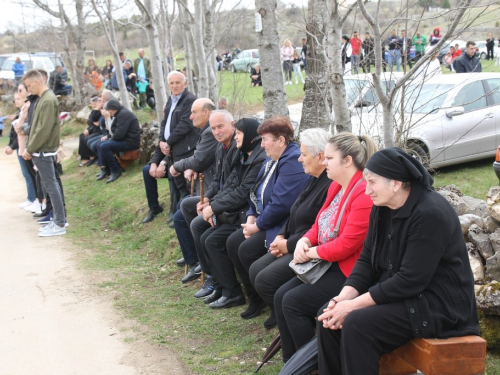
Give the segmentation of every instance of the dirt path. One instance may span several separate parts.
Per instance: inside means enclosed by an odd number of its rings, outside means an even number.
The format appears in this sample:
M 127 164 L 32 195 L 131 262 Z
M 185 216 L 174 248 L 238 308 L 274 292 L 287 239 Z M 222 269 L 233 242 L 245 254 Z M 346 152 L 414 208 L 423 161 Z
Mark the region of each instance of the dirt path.
M 76 268 L 70 242 L 66 237 L 38 238 L 38 225 L 29 213 L 19 208 L 18 204 L 26 199 L 26 189 L 15 154 L 7 157 L 3 152 L 0 156 L 0 315 L 0 375 L 91 374 L 121 375 L 138 374 L 186 374 L 176 359 L 164 346 L 158 347 L 150 344 L 138 334 L 138 324 L 119 317 L 105 297 L 97 293 L 92 284 L 92 275 Z

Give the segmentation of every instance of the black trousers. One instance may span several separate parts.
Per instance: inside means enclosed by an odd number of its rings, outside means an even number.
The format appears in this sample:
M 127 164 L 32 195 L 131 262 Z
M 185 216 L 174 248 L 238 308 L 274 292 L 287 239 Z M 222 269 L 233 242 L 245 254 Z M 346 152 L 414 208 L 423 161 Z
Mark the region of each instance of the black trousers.
M 487 60 L 493 60 L 494 58 L 494 48 L 487 48 Z
M 295 272 L 289 267 L 289 263 L 293 260 L 293 254 L 289 253 L 279 258 L 274 257 L 271 253 L 267 253 L 250 265 L 249 273 L 250 281 L 259 295 L 270 308 L 273 314 L 275 314 L 274 303 L 274 297 L 277 290 L 288 281 L 295 277 Z
M 201 235 L 201 243 L 204 248 L 206 257 L 208 258 L 211 266 L 212 275 L 222 289 L 222 295 L 226 297 L 232 298 L 243 294 L 240 284 L 237 279 L 233 264 L 226 247 L 226 242 L 229 236 L 242 226 L 238 224 L 221 224 L 220 226 L 210 227 Z
M 403 301 L 389 304 L 373 306 L 353 311 L 346 317 L 341 330 L 332 330 L 323 328 L 322 322 L 317 321 L 318 333 L 318 346 L 319 374 L 357 375 L 361 374 L 374 375 L 379 375 L 379 361 L 380 357 L 409 342 L 413 337 L 408 310 L 407 312 Z M 322 313 L 328 303 L 321 308 L 318 314 Z
M 96 157 L 92 151 L 88 146 L 87 144 L 87 140 L 93 138 L 97 136 L 100 136 L 100 134 L 91 134 L 87 136 L 85 136 L 82 132 L 79 137 L 79 146 L 78 153 L 81 157 L 82 160 L 88 160 L 92 157 Z
M 285 362 L 302 346 L 315 336 L 316 319 L 318 311 L 325 303 L 340 293 L 346 278 L 339 268 L 338 263 L 333 263 L 326 273 L 313 285 L 306 284 L 297 278 L 293 278 L 281 287 L 276 292 L 274 301 L 278 326 L 281 337 L 283 354 L 283 361 Z
M 207 230 L 211 228 L 210 224 L 204 220 L 202 215 L 198 215 L 191 221 L 190 228 L 192 233 L 197 255 L 202 269 L 207 275 L 213 275 L 211 263 L 207 257 L 203 241 L 202 236 Z M 183 205 L 181 203 L 181 210 L 182 208 L 184 213 Z
M 243 228 L 241 228 L 229 236 L 226 244 L 227 250 L 235 269 L 236 269 L 244 286 L 250 301 L 254 300 L 259 300 L 260 298 L 250 281 L 249 274 L 248 274 L 251 264 L 260 258 L 267 252 L 267 248 L 265 247 L 266 231 L 257 232 L 246 240 L 243 234 Z

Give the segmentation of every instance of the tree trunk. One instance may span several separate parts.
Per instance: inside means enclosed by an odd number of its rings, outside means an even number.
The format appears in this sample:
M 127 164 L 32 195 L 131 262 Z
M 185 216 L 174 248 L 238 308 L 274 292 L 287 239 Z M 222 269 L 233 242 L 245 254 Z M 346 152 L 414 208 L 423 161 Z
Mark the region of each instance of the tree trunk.
M 107 0 L 107 12 L 106 16 L 108 20 L 108 24 L 107 25 L 100 10 L 96 5 L 95 0 L 91 0 L 94 9 L 100 21 L 105 35 L 113 54 L 113 60 L 116 73 L 117 81 L 120 93 L 122 104 L 127 109 L 131 110 L 130 103 L 122 70 L 122 65 L 121 61 L 119 57 L 119 52 L 117 47 L 115 30 L 114 25 L 114 20 L 112 14 L 112 0 Z
M 143 5 L 140 0 L 136 0 L 136 2 L 145 19 L 145 27 L 150 51 L 151 71 L 154 86 L 155 90 L 156 110 L 158 122 L 163 121 L 163 109 L 164 105 L 167 101 L 161 63 L 159 37 L 157 28 L 153 17 L 154 13 L 154 5 L 152 0 L 145 0 Z
M 257 34 L 263 89 L 264 114 L 266 119 L 277 115 L 288 116 L 287 97 L 284 85 L 282 67 L 281 55 L 277 21 L 275 12 L 277 7 L 277 0 L 256 0 L 255 4 L 256 12 L 260 14 L 262 19 L 262 31 L 258 32 Z
M 202 0 L 195 0 L 194 3 L 195 7 L 194 26 L 194 43 L 196 54 L 196 59 L 198 67 L 198 96 L 200 97 L 207 98 L 209 95 L 207 62 L 204 44 L 203 42 L 204 38 L 203 16 L 204 16 Z
M 347 131 L 352 132 L 350 116 L 350 111 L 347 104 L 345 86 L 343 78 L 344 71 L 342 67 L 341 48 L 342 29 L 345 18 L 340 16 L 339 5 L 337 0 L 333 0 L 331 4 L 332 8 L 328 30 L 328 55 L 329 69 L 331 80 L 331 96 L 336 128 L 337 132 Z
M 187 12 L 182 5 L 179 5 L 179 16 L 181 24 L 184 30 L 182 34 L 184 48 L 185 54 L 185 65 L 188 83 L 188 90 L 192 93 L 196 94 L 196 93 L 192 77 L 192 71 L 191 64 L 192 58 L 190 44 L 189 40 L 191 35 L 189 23 L 186 18 L 188 18 Z
M 218 99 L 217 70 L 216 71 L 215 48 L 214 37 L 215 33 L 214 28 L 214 11 L 207 0 L 203 0 L 203 11 L 205 16 L 204 18 L 205 22 L 204 35 L 205 47 L 207 63 L 208 75 L 209 97 L 214 103 L 217 103 Z
M 326 31 L 328 20 L 328 13 L 326 4 L 326 0 L 308 0 L 308 21 L 306 26 L 307 36 L 306 77 L 305 90 L 300 127 L 301 131 L 311 128 L 320 127 L 330 131 L 332 123 L 331 108 L 330 83 L 328 73 L 328 66 L 325 53 L 325 47 L 327 44 L 327 36 Z

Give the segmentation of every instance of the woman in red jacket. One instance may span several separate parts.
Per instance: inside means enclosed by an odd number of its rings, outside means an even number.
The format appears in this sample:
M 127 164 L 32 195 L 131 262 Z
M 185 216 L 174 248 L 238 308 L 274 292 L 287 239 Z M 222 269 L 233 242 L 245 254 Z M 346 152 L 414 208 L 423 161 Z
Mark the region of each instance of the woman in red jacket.
M 358 136 L 351 133 L 339 133 L 329 140 L 325 148 L 325 162 L 328 177 L 334 181 L 328 191 L 326 201 L 320 211 L 312 228 L 298 241 L 294 254 L 294 264 L 304 263 L 312 259 L 318 258 L 333 263 L 324 275 L 313 285 L 303 283 L 300 279 L 295 278 L 286 283 L 276 292 L 274 301 L 282 344 L 284 363 L 294 354 L 296 350 L 309 341 L 314 335 L 315 321 L 318 311 L 329 298 L 339 292 L 350 273 L 362 249 L 362 245 L 367 233 L 370 212 L 372 205 L 371 199 L 364 194 L 366 184 L 363 180 L 362 172 L 367 161 L 377 149 L 373 141 L 368 135 Z M 341 218 L 338 236 L 333 233 L 342 207 L 348 196 L 347 205 Z

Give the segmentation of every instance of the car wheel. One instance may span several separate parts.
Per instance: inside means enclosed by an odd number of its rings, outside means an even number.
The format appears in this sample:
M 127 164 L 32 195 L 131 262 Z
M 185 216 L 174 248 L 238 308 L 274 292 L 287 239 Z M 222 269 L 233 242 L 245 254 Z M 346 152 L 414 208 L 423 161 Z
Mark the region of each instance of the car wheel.
M 480 59 L 485 60 L 487 56 L 486 53 L 484 53 L 484 52 L 480 54 Z
M 234 73 L 236 73 L 236 69 L 234 65 L 235 64 L 231 65 L 231 71 Z
M 246 69 L 247 73 L 251 73 L 252 72 L 252 68 L 250 64 L 248 64 Z
M 409 155 L 421 162 L 424 167 L 429 168 L 429 156 L 428 154 L 422 146 L 416 143 L 410 142 L 407 146 L 407 151 Z

